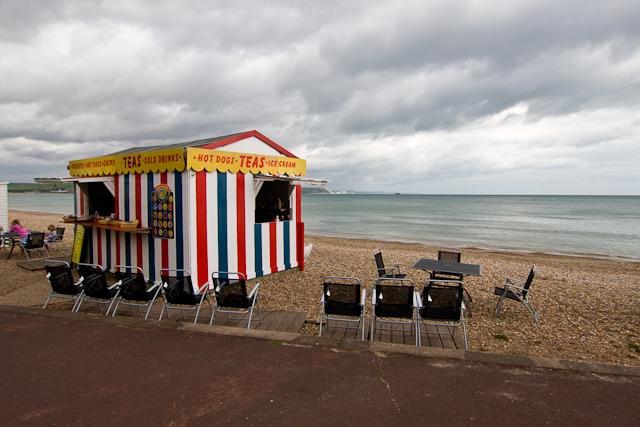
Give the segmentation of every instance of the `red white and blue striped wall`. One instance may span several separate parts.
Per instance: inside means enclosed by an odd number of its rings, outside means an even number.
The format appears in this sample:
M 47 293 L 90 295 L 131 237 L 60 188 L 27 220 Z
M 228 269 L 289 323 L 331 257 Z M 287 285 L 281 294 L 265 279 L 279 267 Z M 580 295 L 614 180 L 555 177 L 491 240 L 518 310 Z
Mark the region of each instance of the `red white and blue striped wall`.
M 139 219 L 142 227 L 149 227 L 152 222 L 152 193 L 158 184 L 167 184 L 174 194 L 174 212 L 175 234 L 173 239 L 159 239 L 147 233 L 133 233 L 88 227 L 85 234 L 88 262 L 99 264 L 109 271 L 116 265 L 140 266 L 149 281 L 159 280 L 159 271 L 163 268 L 190 270 L 195 287 L 200 286 L 208 281 L 214 271 L 238 271 L 244 273 L 249 279 L 303 266 L 304 225 L 301 221 L 301 189 L 297 185 L 290 198 L 291 221 L 255 224 L 255 180 L 252 174 L 212 172 L 187 170 L 183 172 L 128 174 L 115 176 L 116 215 L 123 220 Z M 87 215 L 87 198 L 76 185 L 76 214 Z

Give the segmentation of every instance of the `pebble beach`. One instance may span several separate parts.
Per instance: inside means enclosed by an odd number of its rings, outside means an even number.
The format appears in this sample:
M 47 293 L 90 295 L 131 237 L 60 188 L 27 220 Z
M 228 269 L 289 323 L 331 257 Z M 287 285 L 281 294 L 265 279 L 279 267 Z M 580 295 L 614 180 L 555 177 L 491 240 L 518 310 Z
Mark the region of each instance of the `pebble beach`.
M 482 265 L 482 277 L 465 277 L 465 286 L 472 296 L 472 316 L 467 318 L 467 332 L 470 351 L 555 358 L 569 360 L 640 366 L 640 261 L 597 257 L 473 249 L 463 249 L 462 262 Z M 402 272 L 419 287 L 428 279 L 428 273 L 410 268 L 419 258 L 436 258 L 438 247 L 421 244 L 314 236 L 306 236 L 306 242 L 313 245 L 311 256 L 307 259 L 304 271 L 283 275 L 260 281 L 261 308 L 306 311 L 310 320 L 301 333 L 316 334 L 320 310 L 321 284 L 324 276 L 346 276 L 359 278 L 365 287 L 372 287 L 377 276 L 373 252 L 380 247 L 387 263 L 400 263 Z M 7 261 L 8 250 L 0 250 L 0 304 L 41 307 L 51 290 L 42 270 L 29 271 L 16 265 L 27 258 L 14 256 Z M 540 318 L 540 326 L 536 325 L 524 306 L 514 301 L 506 301 L 498 317 L 493 316 L 498 297 L 494 295 L 494 287 L 504 283 L 504 276 L 525 280 L 533 263 L 537 266 L 538 273 L 533 283 L 530 299 Z M 50 224 L 59 224 L 62 215 L 9 210 L 9 222 L 17 217 L 28 230 L 44 230 Z M 73 240 L 72 225 L 67 225 L 66 244 L 70 248 Z M 53 248 L 52 257 L 69 255 L 69 251 Z M 47 309 L 69 309 L 63 302 L 50 305 Z

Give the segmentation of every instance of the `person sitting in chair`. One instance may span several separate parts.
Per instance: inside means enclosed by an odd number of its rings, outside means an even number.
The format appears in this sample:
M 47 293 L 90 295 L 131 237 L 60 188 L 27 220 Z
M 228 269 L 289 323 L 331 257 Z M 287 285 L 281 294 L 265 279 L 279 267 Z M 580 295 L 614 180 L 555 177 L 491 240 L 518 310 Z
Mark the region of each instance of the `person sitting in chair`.
M 45 245 L 47 249 L 47 251 L 50 249 L 49 244 L 55 241 L 57 236 L 56 227 L 52 224 L 48 226 L 48 231 L 45 237 L 44 242 Z
M 12 221 L 12 224 L 10 228 L 10 232 L 16 232 L 20 238 L 21 243 L 26 244 L 28 240 L 28 236 L 30 235 L 29 231 L 21 225 L 20 220 L 16 219 Z

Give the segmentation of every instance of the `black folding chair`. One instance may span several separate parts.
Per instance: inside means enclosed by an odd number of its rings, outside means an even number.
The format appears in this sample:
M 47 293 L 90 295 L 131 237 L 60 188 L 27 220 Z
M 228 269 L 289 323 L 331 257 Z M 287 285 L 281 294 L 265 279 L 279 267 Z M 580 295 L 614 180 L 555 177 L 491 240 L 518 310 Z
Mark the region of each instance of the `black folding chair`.
M 455 344 L 454 337 L 455 331 L 461 324 L 463 328 L 465 351 L 468 347 L 464 314 L 465 305 L 463 301 L 464 289 L 462 282 L 458 281 L 436 281 L 430 280 L 425 283 L 422 295 L 417 293 L 416 302 L 417 302 L 416 319 L 416 345 L 422 346 L 422 334 L 449 335 Z
M 212 282 L 215 294 L 216 302 L 216 311 L 227 314 L 227 320 L 232 320 L 247 321 L 247 329 L 250 329 L 250 325 L 254 315 L 254 308 L 257 307 L 258 313 L 258 322 L 261 323 L 261 315 L 259 303 L 259 283 L 256 284 L 247 295 L 246 277 L 243 273 L 237 272 L 228 272 L 222 271 L 212 273 Z M 242 314 L 242 317 L 231 317 L 232 314 Z
M 400 270 L 400 264 L 394 263 L 385 264 L 381 251 L 378 247 L 374 253 L 378 274 L 380 278 L 391 278 L 404 279 L 406 276 L 406 274 L 402 274 Z
M 379 326 L 377 324 L 401 324 L 403 335 L 406 331 L 404 325 L 410 325 L 410 332 L 413 332 L 414 316 L 416 305 L 414 291 L 414 282 L 409 279 L 403 279 L 387 277 L 377 279 L 372 292 L 372 309 L 371 332 L 371 341 L 374 341 L 375 329 L 397 332 L 394 328 Z
M 461 250 L 456 248 L 439 248 L 438 253 L 438 261 L 454 262 L 461 263 Z M 462 280 L 462 275 L 455 274 L 451 273 L 447 273 L 436 271 L 432 271 L 430 279 L 433 280 L 441 279 L 444 280 Z
M 45 309 L 51 298 L 57 298 L 73 300 L 74 304 L 71 311 L 75 311 L 76 306 L 83 294 L 82 278 L 78 282 L 74 281 L 70 265 L 66 261 L 49 260 L 45 260 L 44 263 L 47 274 L 46 276 L 50 283 L 52 290 L 43 307 Z
M 31 232 L 29 238 L 26 243 L 21 242 L 19 243 L 26 256 L 28 261 L 33 261 L 31 260 L 50 258 L 50 255 L 44 241 L 45 239 L 45 232 Z M 37 251 L 41 254 L 46 252 L 46 256 L 39 258 L 32 259 L 28 254 L 33 251 Z
M 495 310 L 495 317 L 497 317 L 502 304 L 505 298 L 518 301 L 525 306 L 535 321 L 538 326 L 539 324 L 539 319 L 536 312 L 529 300 L 529 297 L 531 293 L 531 285 L 537 271 L 536 266 L 533 265 L 526 281 L 522 281 L 514 278 L 504 277 L 506 281 L 502 288 L 500 287 L 495 287 L 494 294 L 500 296 L 500 297 Z
M 102 311 L 102 306 L 108 306 L 105 315 L 108 315 L 111 308 L 119 295 L 119 284 L 108 285 L 103 267 L 96 264 L 91 264 L 79 263 L 77 266 L 79 276 L 83 279 L 82 283 L 84 287 L 84 294 L 78 303 L 75 309 L 77 313 L 84 302 L 88 302 L 94 304 Z
M 191 310 L 196 311 L 194 318 L 196 324 L 202 305 L 206 300 L 209 306 L 211 315 L 209 324 L 211 325 L 214 318 L 214 311 L 211 304 L 209 296 L 209 284 L 208 282 L 203 285 L 196 291 L 194 291 L 189 270 L 181 269 L 162 269 L 160 273 L 162 280 L 162 292 L 164 303 L 159 319 L 160 321 L 166 309 L 167 318 L 169 318 L 169 309 L 175 309 L 180 310 L 184 320 L 186 311 Z
M 64 242 L 63 240 L 65 231 L 65 227 L 63 226 L 60 226 L 56 227 L 56 234 L 53 241 L 52 241 L 56 246 L 58 249 L 58 244 L 62 244 L 64 246 L 65 250 L 68 250 L 68 248 Z
M 145 315 L 145 321 L 151 312 L 151 309 L 161 290 L 162 281 L 157 282 L 148 289 L 143 273 L 143 271 L 140 267 L 126 266 L 114 266 L 115 275 L 120 289 L 120 297 L 116 304 L 112 313 L 112 318 L 121 304 L 129 307 L 133 315 L 134 313 L 133 307 L 137 307 L 140 315 L 142 313 L 141 307 L 147 307 Z
M 330 328 L 329 321 L 334 321 L 333 328 L 350 329 L 361 330 L 362 340 L 365 340 L 365 314 L 366 290 L 361 290 L 361 284 L 359 279 L 351 277 L 342 277 L 328 276 L 323 279 L 323 293 L 321 301 L 322 306 L 321 310 L 320 327 L 319 335 L 322 336 L 323 326 L 326 318 L 327 328 Z M 356 328 L 348 325 L 352 323 L 357 323 Z M 346 322 L 346 325 L 341 325 L 337 322 Z

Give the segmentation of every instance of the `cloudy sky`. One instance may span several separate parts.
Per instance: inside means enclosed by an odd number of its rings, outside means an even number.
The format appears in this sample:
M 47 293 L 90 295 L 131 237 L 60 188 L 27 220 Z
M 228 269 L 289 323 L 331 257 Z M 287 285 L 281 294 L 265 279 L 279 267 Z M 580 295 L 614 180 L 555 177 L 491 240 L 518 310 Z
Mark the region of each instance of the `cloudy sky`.
M 68 176 L 67 161 L 104 155 L 133 146 L 182 142 L 256 129 L 307 161 L 308 176 L 330 180 L 329 189 L 443 194 L 640 194 L 640 4 L 637 0 L 409 1 L 108 1 L 0 0 L 0 181 L 31 182 L 35 176 Z

